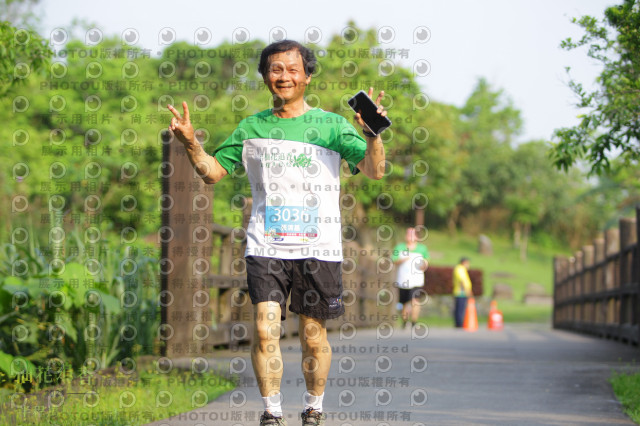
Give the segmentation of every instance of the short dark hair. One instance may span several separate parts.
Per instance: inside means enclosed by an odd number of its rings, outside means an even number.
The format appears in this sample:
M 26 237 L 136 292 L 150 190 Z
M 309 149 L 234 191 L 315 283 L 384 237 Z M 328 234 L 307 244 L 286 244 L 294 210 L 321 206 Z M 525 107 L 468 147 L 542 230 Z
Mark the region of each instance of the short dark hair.
M 464 257 L 464 256 L 460 258 L 460 262 L 459 263 L 461 264 L 465 262 L 466 261 L 470 262 L 470 259 L 468 257 Z
M 262 50 L 259 63 L 258 70 L 263 77 L 265 77 L 269 70 L 269 57 L 274 54 L 294 50 L 298 50 L 302 57 L 306 76 L 310 75 L 315 71 L 316 63 L 316 59 L 312 50 L 295 41 L 287 39 L 275 42 L 267 46 Z

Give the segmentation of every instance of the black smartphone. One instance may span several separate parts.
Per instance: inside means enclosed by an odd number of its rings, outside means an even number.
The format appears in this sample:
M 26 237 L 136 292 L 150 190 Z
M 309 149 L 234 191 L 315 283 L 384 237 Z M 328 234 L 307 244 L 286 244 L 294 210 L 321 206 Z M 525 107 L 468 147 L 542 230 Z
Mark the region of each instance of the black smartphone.
M 348 103 L 355 112 L 359 112 L 368 129 L 365 129 L 377 135 L 385 129 L 391 126 L 392 122 L 388 117 L 382 116 L 376 112 L 378 107 L 368 95 L 367 93 L 361 90 L 348 100 Z

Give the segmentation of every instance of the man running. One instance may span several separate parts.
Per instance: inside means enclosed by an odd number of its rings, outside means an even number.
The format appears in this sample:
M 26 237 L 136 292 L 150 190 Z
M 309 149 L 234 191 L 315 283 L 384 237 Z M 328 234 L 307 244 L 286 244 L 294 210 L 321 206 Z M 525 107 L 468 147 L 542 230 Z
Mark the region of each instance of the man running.
M 397 285 L 399 289 L 399 303 L 402 304 L 402 317 L 403 329 L 409 320 L 413 328 L 416 324 L 420 316 L 421 298 L 425 293 L 423 288 L 425 283 L 425 272 L 428 268 L 429 252 L 426 245 L 418 242 L 416 228 L 408 228 L 405 237 L 405 242 L 395 246 L 392 256 L 392 260 L 397 267 Z
M 385 151 L 380 137 L 364 131 L 364 140 L 349 122 L 339 115 L 309 106 L 303 96 L 315 69 L 316 60 L 313 52 L 295 41 L 283 40 L 266 47 L 261 53 L 259 71 L 272 95 L 274 107 L 245 118 L 225 141 L 209 155 L 195 139 L 187 105 L 184 101 L 182 115 L 172 106 L 167 106 L 174 115 L 169 128 L 184 145 L 189 159 L 205 183 L 214 184 L 240 166 L 244 166 L 252 188 L 253 205 L 247 232 L 246 264 L 249 293 L 254 307 L 254 334 L 251 351 L 252 363 L 265 408 L 260 425 L 287 425 L 282 413 L 280 388 L 283 366 L 279 344 L 281 321 L 286 318 L 286 299 L 291 295 L 290 311 L 299 314 L 299 333 L 302 350 L 302 369 L 306 384 L 302 422 L 303 426 L 324 425 L 323 398 L 331 360 L 331 348 L 328 342 L 325 321 L 343 315 L 341 264 L 342 260 L 341 227 L 339 201 L 341 160 L 345 160 L 352 174 L 360 172 L 373 179 L 382 179 L 385 169 Z M 387 114 L 380 105 L 384 92 L 376 97 L 377 113 L 383 116 Z M 365 125 L 358 112 L 354 119 L 364 129 Z M 372 97 L 373 87 L 367 93 Z

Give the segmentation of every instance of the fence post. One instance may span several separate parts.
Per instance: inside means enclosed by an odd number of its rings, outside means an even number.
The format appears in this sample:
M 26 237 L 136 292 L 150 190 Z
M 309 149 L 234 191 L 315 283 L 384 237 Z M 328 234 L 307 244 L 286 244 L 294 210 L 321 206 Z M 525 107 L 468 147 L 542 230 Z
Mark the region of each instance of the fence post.
M 212 218 L 213 186 L 205 185 L 201 178 L 197 176 L 181 142 L 172 137 L 163 143 L 163 161 L 160 172 L 163 191 L 162 200 L 162 227 L 159 232 L 159 239 L 162 244 L 161 250 L 161 283 L 162 291 L 160 296 L 162 328 L 166 345 L 163 349 L 163 354 L 170 358 L 179 357 L 202 352 L 210 329 L 209 291 L 204 282 L 209 271 L 212 246 L 212 236 L 210 230 Z
M 565 306 L 566 314 L 567 316 L 568 328 L 573 329 L 575 328 L 575 319 L 576 315 L 575 302 L 576 291 L 575 278 L 575 258 L 572 256 L 568 258 L 567 275 L 567 298 L 568 300 Z
M 597 266 L 596 268 L 595 281 L 594 286 L 595 284 L 594 293 L 599 294 L 605 287 L 605 272 L 606 268 L 605 261 L 605 241 L 604 236 L 594 239 L 594 260 Z M 597 296 L 594 303 L 594 320 L 596 324 L 602 325 L 606 322 L 604 303 L 601 297 Z
M 636 291 L 636 297 L 634 305 L 634 310 L 632 322 L 636 327 L 636 343 L 640 345 L 640 204 L 636 206 L 636 242 L 635 249 L 633 252 L 633 282 L 635 283 Z
M 558 328 L 559 320 L 561 313 L 559 309 L 559 303 L 562 297 L 561 290 L 559 287 L 559 284 L 562 279 L 562 258 L 559 256 L 555 256 L 553 261 L 554 267 L 553 294 L 553 300 L 554 306 L 553 311 L 552 322 L 553 328 Z
M 626 339 L 631 340 L 635 338 L 635 334 L 630 330 L 632 317 L 633 303 L 637 296 L 631 292 L 633 284 L 632 277 L 632 272 L 633 264 L 632 262 L 633 250 L 629 248 L 636 242 L 636 226 L 634 218 L 621 218 L 619 222 L 620 230 L 620 292 L 620 302 L 619 323 L 622 328 L 621 331 Z
M 605 272 L 605 284 L 604 291 L 610 291 L 616 287 L 616 274 L 617 276 L 615 257 L 619 250 L 619 229 L 615 228 L 612 228 L 605 231 L 605 257 L 606 261 Z M 605 330 L 605 335 L 608 337 L 615 335 L 611 326 L 618 317 L 616 310 L 616 297 L 609 296 L 603 303 L 604 313 L 604 317 L 606 325 Z
M 605 258 L 608 260 L 609 257 L 619 252 L 620 242 L 619 229 L 615 228 L 610 228 L 605 231 Z M 605 270 L 605 284 L 604 289 L 609 290 L 615 287 L 615 280 L 616 272 L 614 266 L 614 262 L 607 261 L 607 266 Z
M 597 266 L 594 281 L 594 285 L 593 292 L 600 292 L 604 287 L 604 267 L 601 263 L 605 261 L 605 242 L 604 237 L 598 237 L 593 240 L 594 252 L 594 263 L 599 265 Z
M 585 271 L 583 281 L 583 291 L 587 298 L 585 298 L 584 307 L 585 310 L 583 319 L 586 323 L 593 324 L 594 320 L 594 316 L 593 314 L 594 310 L 593 287 L 595 272 L 593 267 L 594 263 L 594 248 L 593 244 L 588 246 L 584 246 L 582 250 L 583 254 L 583 268 Z
M 584 293 L 584 284 L 583 261 L 583 253 L 579 251 L 574 254 L 575 263 L 574 264 L 575 289 L 576 287 L 574 306 L 575 311 L 574 316 L 574 320 L 578 328 L 582 327 L 584 312 L 584 301 L 583 297 Z

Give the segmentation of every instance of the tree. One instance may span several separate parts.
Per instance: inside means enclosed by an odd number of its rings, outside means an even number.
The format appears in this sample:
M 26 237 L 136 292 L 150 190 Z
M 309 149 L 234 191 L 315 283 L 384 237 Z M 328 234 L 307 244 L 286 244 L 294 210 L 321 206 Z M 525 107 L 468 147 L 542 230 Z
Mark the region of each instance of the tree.
M 536 227 L 554 200 L 550 185 L 555 179 L 555 174 L 559 174 L 548 161 L 545 154 L 546 144 L 540 141 L 532 141 L 519 145 L 512 153 L 509 164 L 512 186 L 511 192 L 505 195 L 505 204 L 510 212 L 510 219 L 514 232 L 514 247 L 520 248 L 520 259 L 526 262 L 529 237 L 531 233 L 532 227 Z
M 34 31 L 22 28 L 15 28 L 8 21 L 0 22 L 0 96 L 4 96 L 9 90 L 9 89 L 17 84 L 25 81 L 32 73 L 44 71 L 52 54 L 46 40 L 42 38 Z
M 592 91 L 585 90 L 581 84 L 571 79 L 569 86 L 579 98 L 577 107 L 589 109 L 577 126 L 556 129 L 555 136 L 559 139 L 552 147 L 550 152 L 553 162 L 558 168 L 566 170 L 579 159 L 585 158 L 591 168 L 590 173 L 600 175 L 611 167 L 610 159 L 617 155 L 625 166 L 636 165 L 640 159 L 640 104 L 638 100 L 640 92 L 640 5 L 639 0 L 624 0 L 624 4 L 606 8 L 605 19 L 601 22 L 590 16 L 572 19 L 586 31 L 585 35 L 577 42 L 568 38 L 561 43 L 561 47 L 567 50 L 572 50 L 582 46 L 589 46 L 588 56 L 602 63 L 603 70 L 596 80 L 597 88 Z M 610 35 L 609 28 L 613 29 L 617 35 Z
M 465 155 L 464 163 L 459 165 L 462 174 L 456 183 L 455 201 L 456 205 L 450 212 L 447 220 L 450 233 L 454 234 L 459 218 L 465 214 L 482 209 L 502 205 L 505 192 L 511 185 L 512 179 L 509 167 L 512 150 L 511 145 L 514 136 L 520 132 L 522 124 L 519 110 L 513 106 L 511 101 L 502 90 L 494 90 L 485 79 L 481 78 L 459 113 L 459 122 L 455 124 L 459 132 L 458 150 L 463 151 Z

